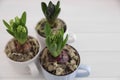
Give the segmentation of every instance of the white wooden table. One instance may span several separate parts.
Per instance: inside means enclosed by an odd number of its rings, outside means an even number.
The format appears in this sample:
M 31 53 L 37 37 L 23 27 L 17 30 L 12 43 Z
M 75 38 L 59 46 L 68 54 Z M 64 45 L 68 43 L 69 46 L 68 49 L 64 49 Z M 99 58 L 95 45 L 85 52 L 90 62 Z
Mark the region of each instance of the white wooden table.
M 59 18 L 63 19 L 66 23 L 69 29 L 69 32 L 73 32 L 77 35 L 77 39 L 75 43 L 71 44 L 72 45 L 79 51 L 82 59 L 81 63 L 84 64 L 91 66 L 92 71 L 90 76 L 86 78 L 77 78 L 74 80 L 120 80 L 120 0 L 62 0 L 61 3 L 61 12 L 59 16 Z M 5 29 L 6 29 L 2 22 L 2 19 L 9 20 L 17 15 L 20 16 L 24 10 L 25 11 L 27 12 L 27 25 L 29 30 L 29 34 L 35 37 L 36 37 L 34 28 L 39 20 L 44 17 L 44 16 L 41 9 L 41 1 L 49 2 L 48 1 L 50 0 L 0 0 L 0 51 L 0 80 L 43 80 L 45 79 L 39 76 L 35 78 L 32 77 L 29 72 L 21 73 L 15 71 L 13 67 L 9 64 L 7 60 L 4 52 L 4 48 L 7 42 L 11 37 L 6 31 Z M 53 0 L 53 2 L 57 3 L 57 0 Z

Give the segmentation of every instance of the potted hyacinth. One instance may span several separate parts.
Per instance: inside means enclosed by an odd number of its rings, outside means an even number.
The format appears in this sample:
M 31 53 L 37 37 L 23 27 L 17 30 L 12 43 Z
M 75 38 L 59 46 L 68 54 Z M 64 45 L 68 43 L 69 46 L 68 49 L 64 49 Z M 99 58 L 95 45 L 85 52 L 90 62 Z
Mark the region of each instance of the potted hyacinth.
M 65 32 L 64 37 L 67 33 L 68 35 L 68 39 L 67 43 L 73 43 L 75 41 L 76 37 L 76 35 L 74 33 L 70 34 L 67 32 L 67 27 L 64 21 L 59 18 L 58 17 L 59 14 L 61 10 L 60 5 L 60 1 L 57 2 L 57 4 L 54 4 L 50 1 L 48 5 L 44 2 L 41 3 L 41 7 L 43 12 L 45 16 L 45 18 L 44 18 L 38 22 L 37 26 L 35 28 L 38 40 L 41 42 L 42 49 L 46 46 L 45 39 L 46 38 L 45 34 L 44 29 L 47 23 L 49 23 L 51 28 L 52 33 L 55 33 L 53 34 L 58 33 L 56 32 L 63 28 L 64 34 Z
M 38 35 L 43 36 L 41 37 L 45 37 L 44 29 L 47 22 L 48 23 L 51 25 L 52 32 L 56 33 L 59 29 L 63 28 L 65 33 L 66 29 L 66 25 L 64 21 L 59 18 L 58 17 L 59 14 L 61 10 L 60 5 L 60 1 L 58 1 L 56 5 L 54 4 L 50 1 L 48 5 L 44 2 L 41 3 L 41 5 L 42 11 L 45 17 L 46 18 L 44 18 L 38 22 L 37 27 L 36 25 L 35 29 Z
M 8 33 L 14 37 L 14 38 L 11 39 L 7 44 L 5 48 L 5 52 L 10 59 L 14 61 L 20 62 L 24 62 L 29 60 L 33 58 L 38 54 L 39 50 L 39 43 L 34 37 L 30 36 L 28 36 L 28 30 L 26 26 L 26 12 L 23 12 L 22 16 L 20 18 L 16 16 L 15 18 L 10 20 L 10 23 L 7 23 L 4 19 L 3 22 L 7 29 L 6 29 Z
M 47 80 L 73 80 L 74 76 L 75 78 L 75 73 L 78 68 L 80 64 L 80 57 L 76 49 L 71 46 L 67 44 L 66 43 L 68 39 L 68 34 L 64 39 L 63 35 L 64 37 L 64 32 L 63 28 L 59 30 L 56 34 L 53 33 L 51 29 L 51 25 L 48 23 L 47 22 L 45 29 L 46 43 L 46 47 L 41 51 L 40 58 L 40 62 L 42 71 L 44 75 Z

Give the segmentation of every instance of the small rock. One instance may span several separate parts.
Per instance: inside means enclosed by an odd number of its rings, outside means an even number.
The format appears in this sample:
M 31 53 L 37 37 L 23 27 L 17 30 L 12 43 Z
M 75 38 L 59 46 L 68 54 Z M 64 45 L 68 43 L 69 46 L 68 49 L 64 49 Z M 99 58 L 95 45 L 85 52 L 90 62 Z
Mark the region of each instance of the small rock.
M 34 57 L 34 56 L 33 52 L 29 52 L 28 54 L 32 57 Z
M 72 65 L 69 65 L 70 70 L 73 71 L 74 71 L 74 69 Z
M 53 64 L 56 68 L 58 66 L 57 62 L 54 62 Z
M 11 57 L 11 52 L 10 52 L 6 55 L 9 57 Z
M 8 46 L 11 50 L 15 50 L 15 45 L 13 41 L 10 41 L 10 44 Z
M 76 62 L 73 58 L 70 62 L 70 64 L 73 64 L 71 65 L 76 64 Z
M 68 50 L 68 47 L 66 46 L 64 46 L 64 49 Z
M 54 70 L 54 66 L 53 65 L 49 65 L 48 67 L 48 71 L 53 71 Z
M 71 52 L 69 53 L 71 58 L 75 56 L 75 53 L 73 52 Z
M 77 65 L 71 65 L 69 66 L 70 70 L 74 71 L 77 67 Z
M 78 60 L 79 57 L 75 55 L 73 58 L 76 60 Z
M 56 70 L 56 75 L 61 75 L 62 74 L 64 70 L 62 68 L 58 67 Z
M 73 65 L 73 66 L 74 71 L 77 67 L 77 65 Z

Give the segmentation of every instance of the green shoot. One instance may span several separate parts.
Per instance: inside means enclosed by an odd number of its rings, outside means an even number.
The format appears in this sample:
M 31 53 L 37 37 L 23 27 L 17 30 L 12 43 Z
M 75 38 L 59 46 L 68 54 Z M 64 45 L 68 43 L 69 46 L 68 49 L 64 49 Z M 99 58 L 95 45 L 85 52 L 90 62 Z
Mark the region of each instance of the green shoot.
M 10 20 L 10 23 L 7 23 L 4 19 L 3 22 L 7 29 L 6 29 L 8 33 L 12 35 L 16 40 L 19 40 L 17 41 L 21 44 L 24 44 L 26 42 L 28 35 L 28 30 L 26 26 L 26 12 L 23 12 L 22 16 L 20 17 L 22 18 L 17 17 L 17 16 L 13 19 Z
M 42 10 L 49 24 L 54 24 L 55 21 L 59 14 L 61 10 L 62 9 L 58 7 L 60 7 L 60 1 L 58 1 L 56 5 L 54 4 L 50 1 L 47 7 L 47 4 L 44 2 L 41 3 Z
M 45 29 L 46 41 L 46 45 L 52 56 L 55 57 L 59 56 L 66 43 L 68 39 L 68 34 L 64 39 L 64 32 L 63 28 L 61 29 L 55 34 L 52 33 L 50 24 L 48 23 L 47 22 Z

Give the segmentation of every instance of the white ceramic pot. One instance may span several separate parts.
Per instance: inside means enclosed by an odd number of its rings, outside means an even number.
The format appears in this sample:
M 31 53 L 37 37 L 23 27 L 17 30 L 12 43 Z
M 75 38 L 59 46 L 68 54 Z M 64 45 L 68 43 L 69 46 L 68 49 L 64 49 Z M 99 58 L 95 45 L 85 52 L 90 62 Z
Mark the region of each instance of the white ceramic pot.
M 90 75 L 91 69 L 89 66 L 81 64 L 82 65 L 78 65 L 80 66 L 73 72 L 67 75 L 61 76 L 54 75 L 46 71 L 42 66 L 41 64 L 41 67 L 43 75 L 46 80 L 74 80 L 75 76 L 77 78 L 86 77 Z
M 39 72 L 38 67 L 36 63 L 38 62 L 38 57 L 40 53 L 41 47 L 41 45 L 39 41 L 38 40 L 39 44 L 39 50 L 36 56 L 29 60 L 22 62 L 18 62 L 13 60 L 9 58 L 8 57 L 6 54 L 7 58 L 8 61 L 15 70 L 16 71 L 20 73 L 26 73 L 30 72 L 33 77 L 35 77 L 39 75 Z
M 77 50 L 73 47 L 71 46 L 77 53 L 79 55 L 79 59 L 80 61 L 79 61 L 77 69 L 71 73 L 65 75 L 59 76 L 61 75 L 56 75 L 49 72 L 44 68 L 42 64 L 44 62 L 41 63 L 40 61 L 41 66 L 40 64 L 41 68 L 43 75 L 46 80 L 74 80 L 75 77 L 78 77 L 76 78 L 81 77 L 86 77 L 90 75 L 91 69 L 90 67 L 86 65 L 81 64 L 80 65 L 81 61 L 80 55 Z M 43 51 L 42 51 L 40 55 L 41 56 Z M 43 50 L 44 50 L 44 49 L 43 48 Z

